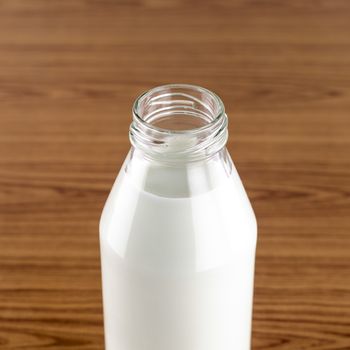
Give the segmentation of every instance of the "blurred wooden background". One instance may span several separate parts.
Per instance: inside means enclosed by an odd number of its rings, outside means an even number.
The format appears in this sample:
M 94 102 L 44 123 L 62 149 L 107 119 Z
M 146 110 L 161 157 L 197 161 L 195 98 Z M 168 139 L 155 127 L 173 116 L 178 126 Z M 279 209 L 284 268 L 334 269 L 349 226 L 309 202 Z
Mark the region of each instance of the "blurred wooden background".
M 98 223 L 103 204 L 129 146 L 128 131 L 133 100 L 141 92 L 157 85 L 174 82 L 198 84 L 215 91 L 222 97 L 230 118 L 230 139 L 228 147 L 245 184 L 256 212 L 260 230 L 257 258 L 253 332 L 253 350 L 350 350 L 350 147 L 350 2 L 345 0 L 286 1 L 106 0 L 0 0 L 0 350 L 70 349 L 91 350 L 103 349 Z

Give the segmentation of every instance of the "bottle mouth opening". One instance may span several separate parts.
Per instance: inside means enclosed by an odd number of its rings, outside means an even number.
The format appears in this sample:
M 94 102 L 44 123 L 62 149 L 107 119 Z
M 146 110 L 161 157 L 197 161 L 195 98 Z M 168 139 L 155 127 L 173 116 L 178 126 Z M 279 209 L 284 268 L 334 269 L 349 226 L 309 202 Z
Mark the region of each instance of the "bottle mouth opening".
M 130 127 L 130 139 L 133 146 L 137 149 L 142 149 L 153 158 L 163 159 L 197 159 L 214 153 L 225 145 L 227 138 L 227 118 L 222 101 L 216 94 L 202 87 L 184 84 L 172 84 L 156 87 L 146 92 L 137 98 L 133 106 L 133 121 Z
M 214 93 L 204 88 L 198 86 L 185 84 L 170 84 L 154 88 L 140 95 L 136 100 L 133 106 L 133 115 L 134 119 L 145 127 L 159 132 L 179 134 L 200 132 L 213 126 L 225 113 L 224 106 L 220 98 Z

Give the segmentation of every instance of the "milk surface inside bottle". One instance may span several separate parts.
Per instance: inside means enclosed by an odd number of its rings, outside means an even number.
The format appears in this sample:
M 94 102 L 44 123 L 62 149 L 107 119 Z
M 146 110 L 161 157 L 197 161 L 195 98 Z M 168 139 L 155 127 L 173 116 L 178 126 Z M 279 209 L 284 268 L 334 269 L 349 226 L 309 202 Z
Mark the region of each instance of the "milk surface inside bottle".
M 131 149 L 114 184 L 103 211 L 100 224 L 100 238 L 102 269 L 105 340 L 106 350 L 250 350 L 253 284 L 255 253 L 257 229 L 255 217 L 237 172 L 225 147 L 227 139 L 227 119 L 222 102 L 215 94 L 203 88 L 187 85 L 166 85 L 151 90 L 139 97 L 133 106 L 133 119 L 130 129 Z

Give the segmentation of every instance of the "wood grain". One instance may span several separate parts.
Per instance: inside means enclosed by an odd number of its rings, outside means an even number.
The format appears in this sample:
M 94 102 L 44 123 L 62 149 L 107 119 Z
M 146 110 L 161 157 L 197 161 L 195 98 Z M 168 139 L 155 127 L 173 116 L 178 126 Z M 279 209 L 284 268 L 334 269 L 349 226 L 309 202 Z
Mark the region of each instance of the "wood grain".
M 129 147 L 127 135 L 132 101 L 139 93 L 156 85 L 173 82 L 194 83 L 216 91 L 224 100 L 230 119 L 230 140 L 228 146 L 246 186 L 257 215 L 260 229 L 257 257 L 253 331 L 253 350 L 350 350 L 350 155 L 350 3 L 344 0 L 302 1 L 260 1 L 132 0 L 128 1 L 96 0 L 1 0 L 0 5 L 0 342 L 0 350 L 75 349 L 90 350 L 103 349 L 103 339 L 98 232 L 99 215 L 114 178 Z

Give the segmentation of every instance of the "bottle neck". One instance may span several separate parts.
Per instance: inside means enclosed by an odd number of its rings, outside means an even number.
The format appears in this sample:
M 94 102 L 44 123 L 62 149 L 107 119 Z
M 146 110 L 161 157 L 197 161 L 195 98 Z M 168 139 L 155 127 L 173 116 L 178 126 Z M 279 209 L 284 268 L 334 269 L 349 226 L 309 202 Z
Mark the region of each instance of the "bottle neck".
M 184 198 L 202 194 L 213 190 L 223 185 L 231 175 L 233 168 L 233 164 L 225 147 L 210 157 L 206 158 L 205 161 L 175 162 L 170 163 L 145 157 L 145 153 L 141 150 L 132 148 L 124 164 L 122 174 L 128 178 L 128 182 L 133 184 L 136 189 L 159 196 L 173 198 L 177 197 Z
M 207 158 L 215 154 L 225 146 L 228 136 L 226 116 L 223 103 L 218 96 L 206 89 L 191 85 L 175 84 L 161 86 L 150 90 L 139 97 L 135 102 L 133 108 L 133 119 L 130 129 L 130 139 L 133 146 L 136 150 L 143 151 L 146 157 L 169 163 L 196 161 Z

